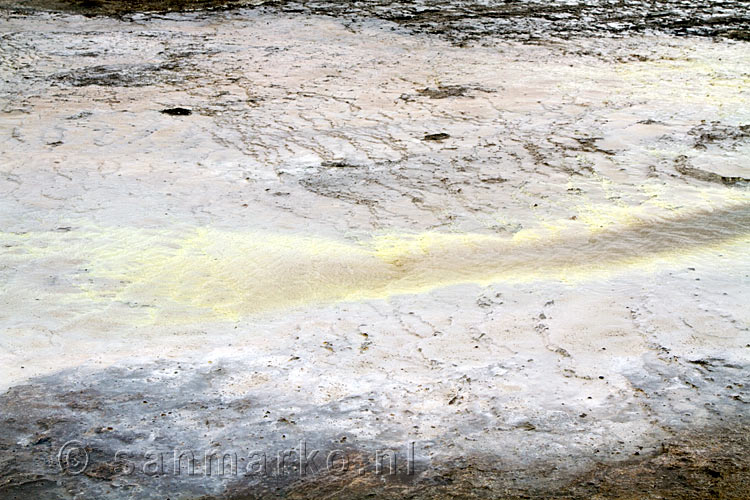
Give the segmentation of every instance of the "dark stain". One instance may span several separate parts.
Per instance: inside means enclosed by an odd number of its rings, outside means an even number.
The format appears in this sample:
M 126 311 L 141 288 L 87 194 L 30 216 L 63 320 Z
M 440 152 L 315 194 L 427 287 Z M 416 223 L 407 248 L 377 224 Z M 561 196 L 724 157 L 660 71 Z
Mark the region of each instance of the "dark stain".
M 703 181 L 721 184 L 730 186 L 742 183 L 750 183 L 750 178 L 746 178 L 737 176 L 724 176 L 716 173 L 693 167 L 689 165 L 689 160 L 687 156 L 681 155 L 675 159 L 675 170 L 682 175 Z
M 181 78 L 177 76 L 178 65 L 173 62 L 154 64 L 132 64 L 88 66 L 53 75 L 52 78 L 58 82 L 76 87 L 93 86 L 93 85 L 111 87 L 140 87 L 165 83 L 169 84 L 179 82 Z
M 323 161 L 321 164 L 322 167 L 327 168 L 361 168 L 361 165 L 352 164 L 345 161 Z
M 192 110 L 186 108 L 178 107 L 173 108 L 169 108 L 161 110 L 160 113 L 172 116 L 188 116 L 192 114 Z
M 750 139 L 750 124 L 741 125 L 737 126 L 727 125 L 715 121 L 710 123 L 703 123 L 690 129 L 688 134 L 694 137 L 694 147 L 697 149 L 706 149 L 708 145 L 715 144 L 720 144 L 725 147 L 732 148 L 749 139 Z
M 470 89 L 464 86 L 458 85 L 450 85 L 448 86 L 439 86 L 436 88 L 427 88 L 416 90 L 419 95 L 428 97 L 432 99 L 442 99 L 450 97 L 463 97 L 467 96 Z
M 442 141 L 446 139 L 450 138 L 450 135 L 446 133 L 437 133 L 433 134 L 428 134 L 424 136 L 423 140 L 428 141 Z

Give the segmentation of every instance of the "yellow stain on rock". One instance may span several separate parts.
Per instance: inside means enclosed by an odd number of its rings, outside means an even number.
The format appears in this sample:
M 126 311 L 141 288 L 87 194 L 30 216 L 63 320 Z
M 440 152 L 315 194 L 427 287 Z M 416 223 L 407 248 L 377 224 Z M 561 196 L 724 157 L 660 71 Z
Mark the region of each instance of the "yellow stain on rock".
M 750 62 L 750 57 L 747 53 L 738 56 L 728 51 L 719 56 L 698 58 L 690 53 L 684 53 L 673 58 L 664 58 L 651 61 L 621 63 L 615 70 L 616 74 L 628 84 L 628 92 L 641 98 L 670 99 L 683 103 L 687 102 L 712 104 L 719 108 L 746 104 L 750 99 L 747 72 L 743 70 Z
M 591 220 L 573 225 L 568 221 L 523 231 L 512 237 L 484 234 L 456 234 L 433 232 L 414 234 L 381 234 L 361 243 L 347 243 L 319 237 L 195 228 L 182 231 L 117 228 L 79 230 L 68 233 L 46 233 L 19 237 L 28 251 L 16 257 L 34 258 L 59 254 L 74 256 L 87 268 L 92 284 L 79 284 L 86 299 L 100 303 L 136 303 L 143 306 L 145 322 L 174 323 L 214 320 L 235 320 L 246 315 L 307 304 L 384 298 L 398 294 L 422 293 L 443 286 L 464 283 L 487 284 L 497 282 L 559 281 L 572 282 L 600 278 L 632 268 L 649 269 L 686 264 L 722 247 L 730 251 L 732 246 L 742 255 L 750 241 L 750 203 L 735 203 L 720 209 L 681 213 L 676 217 L 656 219 L 625 218 L 627 223 L 590 230 Z M 618 222 L 624 218 L 617 212 Z

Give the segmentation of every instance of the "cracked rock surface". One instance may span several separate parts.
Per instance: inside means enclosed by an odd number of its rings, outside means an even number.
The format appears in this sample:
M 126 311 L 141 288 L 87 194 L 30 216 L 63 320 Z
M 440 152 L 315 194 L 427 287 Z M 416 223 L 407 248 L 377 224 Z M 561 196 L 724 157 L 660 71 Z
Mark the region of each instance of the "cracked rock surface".
M 0 13 L 0 307 L 0 497 L 5 498 L 452 498 L 746 498 L 749 490 L 750 318 L 746 307 L 750 282 L 750 119 L 747 42 L 726 38 L 681 38 L 658 33 L 524 43 L 469 20 L 481 7 L 459 1 L 441 13 L 440 24 L 467 36 L 445 36 L 418 16 L 436 15 L 427 3 L 399 20 L 380 13 L 386 4 L 354 2 L 342 18 L 326 2 L 277 3 L 260 8 L 97 17 L 8 9 Z M 212 452 L 229 457 L 228 472 L 211 461 Z M 746 28 L 744 18 L 720 26 L 727 32 Z
M 371 0 L 365 1 L 285 0 L 5 0 L 0 0 L 0 6 L 23 11 L 48 10 L 93 15 L 128 16 L 142 12 L 165 12 L 206 9 L 223 10 L 244 7 L 255 7 L 283 13 L 303 13 L 356 19 L 361 17 L 376 18 L 395 23 L 413 31 L 438 35 L 459 43 L 491 36 L 532 40 L 554 37 L 565 38 L 579 36 L 621 36 L 636 33 L 655 32 L 681 36 L 717 36 L 746 41 L 750 38 L 750 8 L 742 0 L 712 0 L 701 2 L 678 0 L 620 0 L 558 1 L 532 0 L 498 1 L 456 0 L 448 2 L 435 0 Z

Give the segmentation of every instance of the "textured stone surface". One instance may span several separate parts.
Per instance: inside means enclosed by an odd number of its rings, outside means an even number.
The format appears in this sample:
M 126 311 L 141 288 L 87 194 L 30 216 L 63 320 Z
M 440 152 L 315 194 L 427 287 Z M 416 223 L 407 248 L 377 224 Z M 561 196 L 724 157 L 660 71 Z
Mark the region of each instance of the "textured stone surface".
M 747 417 L 750 344 L 747 307 L 750 226 L 747 49 L 745 42 L 672 37 L 582 38 L 533 45 L 489 37 L 464 45 L 383 20 L 335 18 L 258 9 L 107 18 L 5 11 L 0 36 L 0 357 L 3 393 L 0 397 L 0 495 L 4 498 L 117 498 L 394 497 L 600 497 L 743 498 L 748 490 Z M 323 467 L 302 477 L 294 467 L 275 475 L 279 454 L 302 443 L 324 456 L 339 449 L 353 464 L 342 473 Z M 238 454 L 238 474 L 206 476 L 203 456 L 214 449 Z M 376 451 L 398 450 L 398 473 L 375 473 Z M 191 450 L 198 460 L 195 475 L 173 469 L 173 452 Z M 268 454 L 269 474 L 244 474 L 255 450 Z M 156 477 L 143 472 L 152 452 L 165 455 L 165 470 Z
M 746 2 L 734 0 L 714 0 L 699 2 L 676 0 L 645 1 L 641 0 L 550 1 L 542 0 L 498 1 L 455 0 L 450 2 L 434 0 L 402 1 L 369 0 L 365 1 L 275 0 L 0 0 L 0 6 L 24 11 L 45 10 L 72 12 L 88 15 L 128 16 L 132 13 L 186 11 L 204 9 L 229 9 L 241 7 L 258 7 L 284 13 L 304 13 L 348 18 L 365 17 L 376 18 L 396 23 L 411 30 L 439 35 L 460 43 L 488 36 L 499 36 L 524 39 L 543 40 L 551 36 L 565 38 L 573 36 L 610 35 L 619 36 L 637 33 L 664 33 L 683 36 L 720 36 L 740 40 L 748 40 L 750 29 L 750 10 Z

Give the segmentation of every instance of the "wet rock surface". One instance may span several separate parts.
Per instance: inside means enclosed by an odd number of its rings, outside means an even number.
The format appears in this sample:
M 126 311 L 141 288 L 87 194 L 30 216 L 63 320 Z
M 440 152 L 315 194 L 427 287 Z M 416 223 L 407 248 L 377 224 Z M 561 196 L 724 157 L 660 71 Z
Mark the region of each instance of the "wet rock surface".
M 713 172 L 696 168 L 690 166 L 688 158 L 685 156 L 681 156 L 675 159 L 675 169 L 679 174 L 696 179 L 701 181 L 718 183 L 726 185 L 745 184 L 750 182 L 750 178 L 745 177 L 720 175 Z
M 554 419 L 518 420 L 511 413 L 495 415 L 489 429 L 466 423 L 459 429 L 464 438 L 477 443 L 500 431 L 503 452 L 486 448 L 457 457 L 444 452 L 456 444 L 448 437 L 423 440 L 405 435 L 402 427 L 387 416 L 394 411 L 375 402 L 382 398 L 377 392 L 321 406 L 305 405 L 260 387 L 239 397 L 227 397 L 220 388 L 249 370 L 269 374 L 268 370 L 245 362 L 204 365 L 169 362 L 97 370 L 83 369 L 63 372 L 14 387 L 0 397 L 0 446 L 13 452 L 4 457 L 0 488 L 3 498 L 74 498 L 80 495 L 114 498 L 161 498 L 168 496 L 223 499 L 292 497 L 369 498 L 446 498 L 525 498 L 529 496 L 632 498 L 655 495 L 666 498 L 745 498 L 750 479 L 747 409 L 750 399 L 746 386 L 748 368 L 717 359 L 682 359 L 665 354 L 651 358 L 644 370 L 630 374 L 634 392 L 628 400 L 621 400 L 611 415 L 579 413 L 574 404 Z M 571 445 L 594 427 L 606 428 L 626 413 L 643 412 L 661 425 L 647 440 L 596 442 L 579 448 Z M 567 458 L 546 459 L 521 451 L 531 441 L 566 447 Z M 380 440 L 357 440 L 356 428 L 378 427 Z M 706 400 L 704 391 L 725 383 L 725 390 Z M 274 377 L 289 377 L 281 367 Z M 462 394 L 445 403 L 452 406 Z
M 215 0 L 50 0 L 4 0 L 0 5 L 7 8 L 28 11 L 44 10 L 76 13 L 86 15 L 122 15 L 140 12 L 176 12 L 196 10 L 210 10 L 218 8 L 228 8 L 249 5 L 253 2 L 242 0 L 228 0 L 220 2 Z
M 726 147 L 735 148 L 740 145 L 742 141 L 750 141 L 750 124 L 734 126 L 728 126 L 719 122 L 714 122 L 710 124 L 702 124 L 691 129 L 688 133 L 695 137 L 695 147 L 701 149 L 706 149 L 708 145 L 720 143 L 724 143 Z
M 13 8 L 50 10 L 80 13 L 90 15 L 124 15 L 147 11 L 166 12 L 192 10 L 259 6 L 287 13 L 303 13 L 341 17 L 371 17 L 393 22 L 415 31 L 443 35 L 457 42 L 464 42 L 487 36 L 499 36 L 529 40 L 543 40 L 549 36 L 562 37 L 596 35 L 623 35 L 648 32 L 659 32 L 677 35 L 722 36 L 737 40 L 746 40 L 750 31 L 750 7 L 742 0 L 711 0 L 707 2 L 688 2 L 681 0 L 646 1 L 642 0 L 553 1 L 531 0 L 479 2 L 462 0 L 447 2 L 434 0 L 404 1 L 236 0 L 14 0 L 2 0 L 0 6 Z
M 696 4 L 676 1 L 641 2 L 637 1 L 557 2 L 539 1 L 495 2 L 444 2 L 427 0 L 419 2 L 292 2 L 280 5 L 282 10 L 294 11 L 300 9 L 322 14 L 364 14 L 395 22 L 419 31 L 446 35 L 458 42 L 488 35 L 517 37 L 525 39 L 543 39 L 550 35 L 565 37 L 577 35 L 620 34 L 648 31 L 657 31 L 681 35 L 716 35 L 730 32 L 736 37 L 750 27 L 750 11 L 744 2 L 730 3 L 720 1 Z
M 182 78 L 175 74 L 176 65 L 167 63 L 163 64 L 149 64 L 110 66 L 89 66 L 84 69 L 62 73 L 52 76 L 62 84 L 78 87 L 97 85 L 101 86 L 124 87 L 132 87 L 147 86 Z

